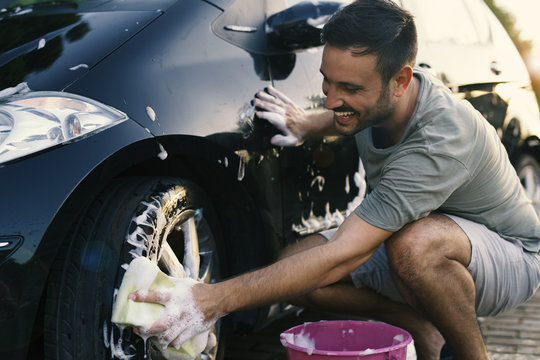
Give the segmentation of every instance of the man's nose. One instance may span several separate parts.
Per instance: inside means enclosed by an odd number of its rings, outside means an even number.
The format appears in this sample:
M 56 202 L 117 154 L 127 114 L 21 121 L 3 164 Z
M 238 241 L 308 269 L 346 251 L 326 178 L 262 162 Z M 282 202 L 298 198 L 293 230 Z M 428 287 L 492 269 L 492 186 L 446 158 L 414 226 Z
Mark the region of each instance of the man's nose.
M 332 109 L 337 108 L 343 105 L 344 103 L 339 94 L 339 93 L 340 92 L 335 89 L 330 88 L 326 94 L 325 107 L 328 109 Z

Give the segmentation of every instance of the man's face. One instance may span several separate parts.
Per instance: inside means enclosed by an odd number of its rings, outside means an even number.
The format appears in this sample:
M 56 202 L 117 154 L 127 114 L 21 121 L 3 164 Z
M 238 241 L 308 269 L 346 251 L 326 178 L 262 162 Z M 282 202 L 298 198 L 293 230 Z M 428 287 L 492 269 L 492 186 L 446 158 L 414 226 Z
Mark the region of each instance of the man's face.
M 327 96 L 325 106 L 329 109 L 334 111 L 334 124 L 336 131 L 344 135 L 352 135 L 370 126 L 382 125 L 394 111 L 397 101 L 392 99 L 391 90 L 388 84 L 383 84 L 380 75 L 376 69 L 376 56 L 371 54 L 359 56 L 353 56 L 350 50 L 344 50 L 326 44 L 322 55 L 321 72 L 324 78 L 322 86 L 323 92 Z

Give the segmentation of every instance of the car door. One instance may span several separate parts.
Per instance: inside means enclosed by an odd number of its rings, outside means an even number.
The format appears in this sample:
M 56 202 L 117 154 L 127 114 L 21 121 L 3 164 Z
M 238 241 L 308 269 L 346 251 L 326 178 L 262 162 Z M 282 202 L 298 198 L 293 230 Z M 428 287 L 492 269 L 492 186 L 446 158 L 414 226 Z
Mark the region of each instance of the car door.
M 348 1 L 316 3 L 291 0 L 258 1 L 248 0 L 236 0 L 213 25 L 214 32 L 222 38 L 249 52 L 254 61 L 256 71 L 260 78 L 271 83 L 307 111 L 320 111 L 324 109 L 324 97 L 321 89 L 322 77 L 319 71 L 322 52 L 319 33 L 327 17 Z M 299 237 L 338 225 L 350 210 L 352 201 L 362 192 L 363 177 L 359 172 L 358 154 L 352 137 L 329 137 L 311 140 L 298 147 L 265 149 L 274 130 L 257 130 L 268 125 L 255 120 L 253 124 L 247 124 L 248 138 L 256 138 L 249 150 L 263 151 L 261 156 L 278 158 L 279 174 L 272 175 L 272 179 L 279 182 L 279 186 L 270 186 L 279 192 L 279 200 L 274 198 L 273 202 L 281 202 L 281 226 L 282 245 L 292 242 Z M 253 10 L 264 9 L 264 15 Z M 246 122 L 253 121 L 246 116 Z

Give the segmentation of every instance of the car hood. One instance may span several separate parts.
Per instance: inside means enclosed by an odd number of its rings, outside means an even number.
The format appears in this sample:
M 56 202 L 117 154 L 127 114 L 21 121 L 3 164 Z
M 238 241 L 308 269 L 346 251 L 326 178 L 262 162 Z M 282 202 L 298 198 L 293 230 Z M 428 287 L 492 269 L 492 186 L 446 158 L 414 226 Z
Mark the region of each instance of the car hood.
M 82 76 L 109 54 L 127 41 L 167 9 L 173 1 L 168 0 L 140 1 L 110 1 L 95 0 L 87 1 L 46 3 L 42 1 L 34 1 L 28 6 L 15 6 L 19 2 L 8 1 L 8 6 L 4 1 L 0 11 L 0 76 L 0 90 L 26 82 L 31 90 L 62 90 Z

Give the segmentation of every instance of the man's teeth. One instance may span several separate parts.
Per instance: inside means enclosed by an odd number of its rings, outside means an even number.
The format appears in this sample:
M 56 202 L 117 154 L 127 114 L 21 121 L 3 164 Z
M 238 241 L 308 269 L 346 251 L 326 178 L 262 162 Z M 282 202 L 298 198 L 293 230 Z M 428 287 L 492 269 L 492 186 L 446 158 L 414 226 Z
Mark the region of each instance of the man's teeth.
M 339 117 L 350 117 L 354 115 L 356 113 L 352 112 L 337 112 L 336 110 L 335 114 Z

